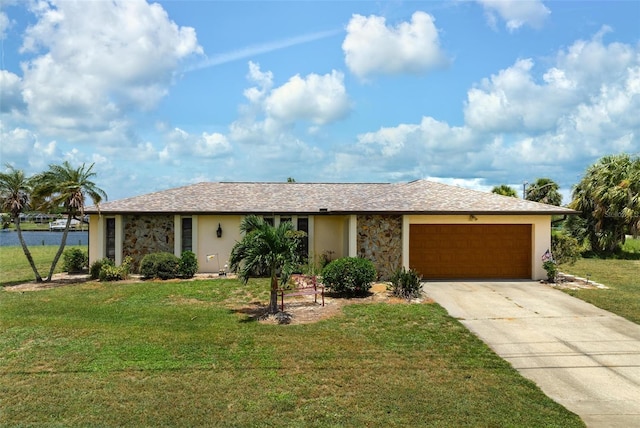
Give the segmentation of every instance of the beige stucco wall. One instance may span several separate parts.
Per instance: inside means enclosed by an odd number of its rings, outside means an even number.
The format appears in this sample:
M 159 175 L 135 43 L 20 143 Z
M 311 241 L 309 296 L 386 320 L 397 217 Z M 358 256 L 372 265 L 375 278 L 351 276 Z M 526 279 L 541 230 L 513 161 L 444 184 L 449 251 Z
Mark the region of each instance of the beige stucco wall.
M 218 273 L 218 265 L 221 269 L 228 263 L 231 251 L 236 242 L 241 241 L 240 226 L 243 216 L 235 215 L 199 215 L 197 220 L 197 248 L 193 249 L 197 256 L 200 273 Z M 216 236 L 216 233 L 219 223 L 223 231 L 221 239 Z M 217 254 L 218 260 L 214 257 L 207 262 L 207 255 L 212 255 Z
M 88 241 L 89 261 L 90 265 L 95 261 L 101 258 L 102 251 L 99 250 L 103 245 L 103 240 L 100 235 L 99 230 L 99 215 L 95 214 L 89 216 L 89 237 Z
M 349 233 L 349 216 L 315 216 L 313 222 L 313 239 L 310 243 L 310 254 L 316 262 L 320 260 L 324 252 L 332 251 L 331 258 L 333 260 L 349 255 L 349 243 L 348 239 Z
M 543 268 L 541 258 L 545 251 L 550 248 L 551 232 L 551 215 L 476 215 L 474 220 L 468 215 L 432 215 L 428 216 L 420 215 L 410 215 L 404 217 L 403 238 L 403 264 L 407 269 L 409 265 L 409 224 L 532 224 L 532 279 L 537 280 L 546 279 L 546 273 Z

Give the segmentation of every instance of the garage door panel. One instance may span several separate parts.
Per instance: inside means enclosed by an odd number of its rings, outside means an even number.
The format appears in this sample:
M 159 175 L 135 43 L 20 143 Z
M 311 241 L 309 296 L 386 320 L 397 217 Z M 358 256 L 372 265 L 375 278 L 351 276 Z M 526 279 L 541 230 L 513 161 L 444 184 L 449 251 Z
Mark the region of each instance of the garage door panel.
M 469 278 L 531 278 L 531 225 L 456 225 L 447 224 L 443 225 L 410 225 L 410 267 L 421 273 L 425 278 L 442 279 Z

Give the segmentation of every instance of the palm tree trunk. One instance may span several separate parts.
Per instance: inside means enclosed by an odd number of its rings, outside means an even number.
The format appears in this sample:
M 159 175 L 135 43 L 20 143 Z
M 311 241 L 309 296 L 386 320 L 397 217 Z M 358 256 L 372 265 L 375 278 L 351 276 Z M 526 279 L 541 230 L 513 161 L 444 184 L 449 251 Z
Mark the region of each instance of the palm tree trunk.
M 14 220 L 18 237 L 22 247 L 24 253 L 35 275 L 35 279 L 37 283 L 43 282 L 42 278 L 39 273 L 35 264 L 32 256 L 24 240 L 21 229 L 20 224 L 20 219 L 17 215 Z
M 52 263 L 48 277 L 45 282 L 49 282 L 51 281 L 57 264 L 64 249 L 66 245 L 66 241 L 71 224 L 72 216 L 68 214 L 67 222 L 65 227 L 60 245 Z
M 278 280 L 276 276 L 272 276 L 271 279 L 270 302 L 269 309 L 269 313 L 274 314 L 278 312 L 277 292 L 278 288 Z

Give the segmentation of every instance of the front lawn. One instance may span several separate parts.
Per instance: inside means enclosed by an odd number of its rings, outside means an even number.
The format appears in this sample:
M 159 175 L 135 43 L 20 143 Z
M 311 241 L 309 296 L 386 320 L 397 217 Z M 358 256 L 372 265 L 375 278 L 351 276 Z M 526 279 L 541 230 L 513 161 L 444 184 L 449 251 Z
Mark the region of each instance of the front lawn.
M 601 259 L 593 258 L 582 258 L 573 266 L 561 266 L 561 271 L 585 278 L 590 277 L 593 281 L 604 284 L 609 289 L 595 289 L 563 290 L 569 294 L 624 317 L 640 325 L 640 260 Z
M 231 279 L 186 282 L 90 283 L 25 293 L 0 290 L 0 426 L 277 426 L 318 427 L 367 426 L 371 427 L 446 426 L 580 427 L 581 420 L 546 396 L 436 304 L 356 304 L 345 306 L 341 315 L 312 324 L 282 326 L 257 322 L 247 314 L 260 302 L 268 302 L 267 280 L 252 280 L 246 287 Z
M 25 256 L 21 246 L 8 246 L 4 247 L 0 247 L 0 287 L 15 284 L 34 281 L 35 276 Z M 43 279 L 48 276 L 51 264 L 59 247 L 57 246 L 29 246 L 29 250 L 32 256 L 38 270 Z M 61 257 L 56 267 L 55 273 L 62 272 L 63 264 L 63 257 Z M 65 250 L 72 248 L 78 248 L 86 252 L 87 246 L 80 246 L 66 245 Z

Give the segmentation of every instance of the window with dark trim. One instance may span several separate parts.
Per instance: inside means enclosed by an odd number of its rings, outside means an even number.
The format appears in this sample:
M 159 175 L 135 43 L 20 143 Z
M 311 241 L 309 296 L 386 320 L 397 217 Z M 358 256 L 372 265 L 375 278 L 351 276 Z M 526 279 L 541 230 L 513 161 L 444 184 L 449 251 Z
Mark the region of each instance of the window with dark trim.
M 115 261 L 116 255 L 115 245 L 116 243 L 116 222 L 115 218 L 107 218 L 105 228 L 106 246 L 105 251 L 106 257 L 114 261 Z
M 192 246 L 192 218 L 188 217 L 183 217 L 181 223 L 181 235 L 182 239 L 181 246 L 181 252 L 188 251 L 193 251 Z

